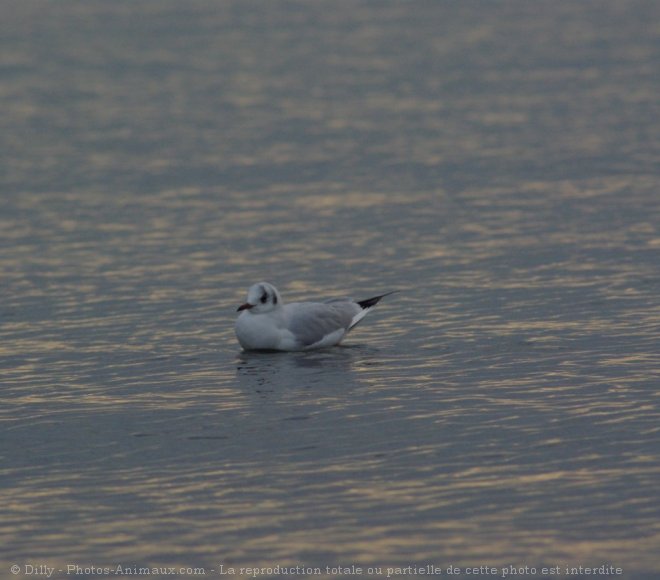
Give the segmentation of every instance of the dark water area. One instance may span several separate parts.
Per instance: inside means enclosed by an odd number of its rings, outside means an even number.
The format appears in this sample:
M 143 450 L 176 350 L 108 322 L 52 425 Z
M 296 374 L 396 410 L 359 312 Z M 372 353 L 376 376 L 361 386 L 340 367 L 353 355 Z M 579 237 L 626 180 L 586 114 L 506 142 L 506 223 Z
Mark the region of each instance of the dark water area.
M 123 569 L 175 567 L 180 578 L 203 568 L 206 577 L 281 577 L 283 567 L 303 566 L 297 577 L 504 577 L 533 578 L 657 578 L 660 574 L 660 102 L 660 4 L 652 0 L 461 2 L 140 1 L 41 2 L 30 0 L 0 6 L 0 276 L 0 577 L 33 577 L 37 565 L 55 568 L 52 577 L 92 577 L 135 577 Z M 339 347 L 309 353 L 242 353 L 232 331 L 237 309 L 251 283 L 270 280 L 288 301 L 350 295 L 359 299 L 395 289 Z

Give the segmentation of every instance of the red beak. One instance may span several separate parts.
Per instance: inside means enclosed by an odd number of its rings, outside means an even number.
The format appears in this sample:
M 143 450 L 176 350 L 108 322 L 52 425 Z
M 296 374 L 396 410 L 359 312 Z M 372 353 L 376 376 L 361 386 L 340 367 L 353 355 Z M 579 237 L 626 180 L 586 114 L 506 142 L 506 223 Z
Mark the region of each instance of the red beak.
M 247 303 L 245 303 L 238 307 L 237 311 L 242 311 L 247 309 L 251 309 L 254 305 Z

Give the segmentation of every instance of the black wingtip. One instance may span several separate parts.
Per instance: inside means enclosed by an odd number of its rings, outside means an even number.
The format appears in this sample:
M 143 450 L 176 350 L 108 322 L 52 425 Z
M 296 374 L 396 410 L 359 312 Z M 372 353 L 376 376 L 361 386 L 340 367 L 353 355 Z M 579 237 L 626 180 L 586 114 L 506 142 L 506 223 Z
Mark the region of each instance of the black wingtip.
M 376 305 L 382 298 L 397 292 L 400 290 L 395 290 L 384 294 L 363 300 L 356 303 L 364 310 L 372 307 Z

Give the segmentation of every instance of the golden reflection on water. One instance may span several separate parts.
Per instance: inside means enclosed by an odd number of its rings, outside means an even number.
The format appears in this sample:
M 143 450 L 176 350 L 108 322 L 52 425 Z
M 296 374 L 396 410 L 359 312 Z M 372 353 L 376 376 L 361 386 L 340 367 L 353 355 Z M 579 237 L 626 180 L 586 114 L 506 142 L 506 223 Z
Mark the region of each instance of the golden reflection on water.
M 290 555 L 322 553 L 329 561 L 358 562 L 363 564 L 388 565 L 397 563 L 389 555 L 403 552 L 416 562 L 429 561 L 464 566 L 524 564 L 530 561 L 566 565 L 625 561 L 632 548 L 648 555 L 639 566 L 653 566 L 652 549 L 658 537 L 580 540 L 558 536 L 550 531 L 560 521 L 580 517 L 580 507 L 559 511 L 536 523 L 536 529 L 521 525 L 527 509 L 524 505 L 482 504 L 478 510 L 456 506 L 456 498 L 469 498 L 486 490 L 523 493 L 530 490 L 542 501 L 539 488 L 559 484 L 588 489 L 610 477 L 619 478 L 619 474 L 609 471 L 563 471 L 524 477 L 507 476 L 505 467 L 492 470 L 472 468 L 449 477 L 437 474 L 438 480 L 391 481 L 366 479 L 358 471 L 372 468 L 370 461 L 329 465 L 318 474 L 336 482 L 334 492 L 327 496 L 327 483 L 302 488 L 298 496 L 285 498 L 273 488 L 274 482 L 294 479 L 286 467 L 265 471 L 259 466 L 241 463 L 210 471 L 201 481 L 196 472 L 177 469 L 175 475 L 150 475 L 141 468 L 116 473 L 116 483 L 97 484 L 93 498 L 100 511 L 83 496 L 69 506 L 69 498 L 78 497 L 81 483 L 65 473 L 13 489 L 15 497 L 29 497 L 32 505 L 40 508 L 39 512 L 25 510 L 22 502 L 5 496 L 7 509 L 24 520 L 24 530 L 34 535 L 35 545 L 48 544 L 60 550 L 58 554 L 34 552 L 34 556 L 63 562 L 81 555 L 74 542 L 82 532 L 86 537 L 85 549 L 91 562 L 121 562 L 133 559 L 135 542 L 139 542 L 142 561 L 157 562 L 167 553 L 167 563 L 188 563 L 192 552 L 203 562 L 218 556 L 228 563 L 266 566 L 297 561 Z M 59 526 L 50 519 L 53 509 L 76 509 L 75 526 Z M 112 505 L 120 496 L 130 500 L 134 513 L 117 520 Z M 218 552 L 213 537 L 239 540 L 229 553 Z M 3 525 L 5 545 L 12 546 L 12 533 Z M 175 536 L 161 534 L 161 530 L 175 527 L 180 530 Z M 612 515 L 609 522 L 612 527 L 627 525 Z M 413 513 L 415 522 L 399 515 L 402 509 Z M 198 518 L 210 510 L 214 513 L 221 506 L 216 518 Z M 360 525 L 365 514 L 374 519 L 369 526 Z M 157 522 L 145 516 L 153 511 L 161 514 Z M 186 524 L 192 517 L 199 523 L 193 529 Z M 243 481 L 242 490 L 231 485 L 232 481 Z M 315 469 L 315 465 L 301 465 L 300 470 Z M 314 516 L 302 517 L 312 508 Z

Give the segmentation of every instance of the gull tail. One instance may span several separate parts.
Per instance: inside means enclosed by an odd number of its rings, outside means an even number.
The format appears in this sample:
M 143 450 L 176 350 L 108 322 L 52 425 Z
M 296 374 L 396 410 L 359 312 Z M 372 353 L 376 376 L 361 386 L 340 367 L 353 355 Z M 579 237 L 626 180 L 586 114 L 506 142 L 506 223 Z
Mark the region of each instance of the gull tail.
M 356 302 L 363 310 L 367 310 L 371 308 L 377 304 L 382 298 L 397 292 L 400 290 L 396 290 L 377 296 L 360 301 Z
M 382 298 L 397 292 L 400 290 L 395 290 L 387 293 L 363 300 L 356 303 L 363 309 L 354 316 L 348 329 L 349 330 L 355 327 L 366 315 Z

